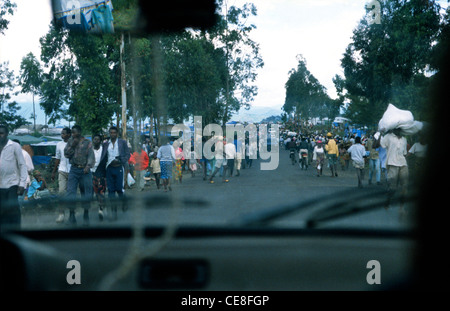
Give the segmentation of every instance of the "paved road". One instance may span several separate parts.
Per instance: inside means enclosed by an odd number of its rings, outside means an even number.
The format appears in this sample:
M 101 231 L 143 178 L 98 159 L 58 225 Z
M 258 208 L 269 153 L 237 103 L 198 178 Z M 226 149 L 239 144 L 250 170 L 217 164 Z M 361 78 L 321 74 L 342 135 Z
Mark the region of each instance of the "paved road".
M 131 223 L 141 222 L 149 225 L 167 223 L 174 215 L 179 223 L 191 225 L 221 225 L 228 224 L 239 225 L 243 221 L 251 219 L 256 213 L 271 212 L 280 208 L 289 208 L 302 202 L 313 202 L 315 203 L 297 213 L 292 213 L 273 222 L 274 226 L 305 227 L 305 218 L 322 208 L 339 201 L 350 202 L 354 201 L 363 202 L 371 201 L 371 194 L 385 188 L 382 186 L 367 186 L 362 190 L 357 188 L 356 173 L 352 167 L 347 171 L 338 170 L 339 177 L 331 177 L 330 169 L 324 168 L 322 177 L 317 177 L 315 169 L 311 167 L 302 171 L 299 166 L 290 163 L 288 150 L 280 150 L 280 159 L 278 169 L 270 171 L 264 171 L 260 169 L 261 160 L 254 160 L 252 168 L 242 169 L 239 177 L 233 176 L 228 183 L 223 183 L 217 174 L 213 185 L 202 179 L 201 172 L 192 178 L 188 172 L 184 174 L 182 183 L 174 183 L 171 192 L 156 189 L 153 182 L 142 192 L 132 189 L 126 191 L 128 197 L 134 200 L 128 204 L 129 208 L 126 212 L 119 211 L 117 220 L 106 219 L 102 223 L 98 220 L 96 203 L 91 209 L 90 226 L 127 225 Z M 389 209 L 380 208 L 373 211 L 329 222 L 327 226 L 344 226 L 397 228 L 408 224 L 399 220 L 398 209 L 395 205 Z M 68 227 L 68 224 L 55 224 L 56 212 L 53 207 L 44 206 L 36 210 L 26 210 L 23 214 L 23 228 L 55 228 Z M 82 208 L 77 208 L 78 226 L 82 226 Z M 184 204 L 175 204 L 179 207 L 174 214 L 168 201 Z M 356 200 L 353 196 L 362 196 Z M 367 185 L 367 175 L 364 185 Z M 137 208 L 144 205 L 144 209 Z

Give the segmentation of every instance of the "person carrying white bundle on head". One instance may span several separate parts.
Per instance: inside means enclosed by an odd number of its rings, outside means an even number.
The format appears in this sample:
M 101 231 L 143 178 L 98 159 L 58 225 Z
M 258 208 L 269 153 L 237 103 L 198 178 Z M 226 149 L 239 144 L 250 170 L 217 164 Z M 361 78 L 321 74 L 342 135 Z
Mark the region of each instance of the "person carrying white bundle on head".
M 389 207 L 390 202 L 395 192 L 400 191 L 401 195 L 400 214 L 403 217 L 406 213 L 404 206 L 404 199 L 407 193 L 409 174 L 406 158 L 407 152 L 407 139 L 403 136 L 417 133 L 422 128 L 422 124 L 415 123 L 414 119 L 411 112 L 405 110 L 401 110 L 390 104 L 379 123 L 379 132 L 373 136 L 376 140 L 374 148 L 380 146 L 386 150 L 386 161 L 389 198 L 387 205 Z

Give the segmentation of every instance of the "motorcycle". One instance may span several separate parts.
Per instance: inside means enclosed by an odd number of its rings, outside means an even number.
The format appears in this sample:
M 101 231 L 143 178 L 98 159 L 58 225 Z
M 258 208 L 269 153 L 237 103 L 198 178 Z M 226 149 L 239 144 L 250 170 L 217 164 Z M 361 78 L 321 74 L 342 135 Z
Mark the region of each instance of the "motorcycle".
M 299 165 L 303 171 L 303 169 L 307 170 L 308 166 L 308 150 L 306 149 L 301 149 L 299 153 Z

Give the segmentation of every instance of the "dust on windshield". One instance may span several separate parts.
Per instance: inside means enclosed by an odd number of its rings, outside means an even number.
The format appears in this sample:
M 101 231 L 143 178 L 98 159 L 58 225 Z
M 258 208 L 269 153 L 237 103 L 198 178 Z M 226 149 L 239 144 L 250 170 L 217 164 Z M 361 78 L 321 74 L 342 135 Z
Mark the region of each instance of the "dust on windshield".
M 428 132 L 433 111 L 427 102 L 445 45 L 449 22 L 449 11 L 445 1 L 352 1 L 347 4 L 303 1 L 216 1 L 214 14 L 206 7 L 203 27 L 193 23 L 165 32 L 143 19 L 138 1 L 51 1 L 29 3 L 7 0 L 0 5 L 0 38 L 6 46 L 22 31 L 30 33 L 30 28 L 16 26 L 36 11 L 54 12 L 40 21 L 44 30 L 34 39 L 1 52 L 0 181 L 2 228 L 30 229 L 144 225 L 165 225 L 175 219 L 181 225 L 271 226 L 295 228 L 348 227 L 375 229 L 405 229 L 414 224 L 415 211 L 413 202 L 427 156 Z

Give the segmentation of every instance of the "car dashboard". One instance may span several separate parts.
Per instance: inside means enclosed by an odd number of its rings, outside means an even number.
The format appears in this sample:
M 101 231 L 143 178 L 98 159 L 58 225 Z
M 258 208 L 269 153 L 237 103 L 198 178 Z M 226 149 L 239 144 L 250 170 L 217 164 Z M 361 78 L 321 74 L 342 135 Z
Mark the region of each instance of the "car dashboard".
M 190 291 L 347 291 L 395 289 L 412 275 L 415 242 L 413 233 L 393 230 L 251 228 L 209 227 L 178 227 L 170 238 L 165 237 L 166 229 L 162 228 L 145 228 L 139 236 L 131 228 L 103 228 L 91 229 L 23 231 L 3 235 L 1 239 L 2 254 L 1 259 L 1 290 L 62 291 L 97 291 L 102 290 L 125 291 L 163 290 Z

